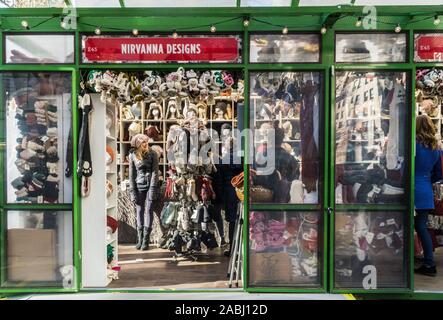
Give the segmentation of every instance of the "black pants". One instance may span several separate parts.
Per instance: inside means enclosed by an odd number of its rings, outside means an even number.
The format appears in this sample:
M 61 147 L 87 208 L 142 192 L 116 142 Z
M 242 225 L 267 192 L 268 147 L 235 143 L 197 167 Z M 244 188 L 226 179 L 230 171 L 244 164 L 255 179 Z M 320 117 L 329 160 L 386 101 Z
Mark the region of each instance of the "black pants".
M 147 195 L 148 191 L 143 191 L 145 192 L 137 192 L 136 199 L 136 210 L 137 228 L 148 227 L 148 228 L 152 228 L 153 218 L 153 201 L 148 199 Z

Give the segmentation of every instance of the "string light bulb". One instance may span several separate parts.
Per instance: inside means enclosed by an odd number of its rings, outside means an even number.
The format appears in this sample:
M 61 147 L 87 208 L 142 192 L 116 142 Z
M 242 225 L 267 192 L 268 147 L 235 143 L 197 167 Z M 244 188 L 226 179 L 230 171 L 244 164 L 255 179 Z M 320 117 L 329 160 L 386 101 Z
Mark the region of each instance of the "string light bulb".
M 60 24 L 61 28 L 66 29 L 67 27 L 67 25 L 63 16 L 62 18 L 61 16 L 60 20 Z
M 286 26 L 282 29 L 282 33 L 284 34 L 287 34 L 288 32 L 288 28 Z
M 401 28 L 400 24 L 397 24 L 397 25 L 394 30 L 396 33 L 400 33 L 401 32 Z
M 438 15 L 435 15 L 434 18 L 434 25 L 436 25 L 436 26 L 440 24 L 440 20 Z
M 133 28 L 132 33 L 134 36 L 138 36 L 139 32 L 138 29 L 134 29 Z
M 320 31 L 322 35 L 323 34 L 326 34 L 327 30 L 326 26 L 323 25 Z
M 244 18 L 243 23 L 244 27 L 248 27 L 250 23 L 249 19 L 248 18 Z
M 216 32 L 216 28 L 215 25 L 211 25 L 210 30 L 213 34 L 214 33 Z
M 362 21 L 361 17 L 358 17 L 356 22 L 355 25 L 357 27 L 361 27 L 362 25 Z
M 101 34 L 101 30 L 100 27 L 97 27 L 94 32 L 95 32 L 96 35 L 100 35 Z
M 172 34 L 172 37 L 175 39 L 179 38 L 178 37 L 178 33 L 174 30 Z
M 21 23 L 22 27 L 26 29 L 29 29 L 29 25 L 27 21 L 26 20 L 22 20 Z

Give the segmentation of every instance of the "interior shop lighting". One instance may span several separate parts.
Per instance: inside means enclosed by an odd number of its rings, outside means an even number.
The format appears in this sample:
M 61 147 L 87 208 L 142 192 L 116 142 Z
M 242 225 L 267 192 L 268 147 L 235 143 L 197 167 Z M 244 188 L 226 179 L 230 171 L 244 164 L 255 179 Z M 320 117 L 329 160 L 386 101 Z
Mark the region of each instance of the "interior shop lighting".
M 97 27 L 94 32 L 95 32 L 96 35 L 100 35 L 101 34 L 101 30 L 100 27 Z
M 435 15 L 434 18 L 434 25 L 437 26 L 440 24 L 440 20 L 438 15 Z
M 250 23 L 250 20 L 248 18 L 244 18 L 243 22 L 243 26 L 246 27 L 248 27 Z
M 179 38 L 178 37 L 178 33 L 174 30 L 172 34 L 172 37 L 175 39 Z
M 214 33 L 216 32 L 216 28 L 215 25 L 211 25 L 210 30 L 213 34 Z
M 133 36 L 138 36 L 139 32 L 138 29 L 133 29 L 132 32 Z
M 400 24 L 397 24 L 397 25 L 394 30 L 396 33 L 400 33 L 401 32 L 401 28 Z
M 362 25 L 362 21 L 361 17 L 358 17 L 356 22 L 355 25 L 357 27 L 361 27 Z
M 285 26 L 282 30 L 282 34 L 287 34 L 288 32 L 288 28 Z

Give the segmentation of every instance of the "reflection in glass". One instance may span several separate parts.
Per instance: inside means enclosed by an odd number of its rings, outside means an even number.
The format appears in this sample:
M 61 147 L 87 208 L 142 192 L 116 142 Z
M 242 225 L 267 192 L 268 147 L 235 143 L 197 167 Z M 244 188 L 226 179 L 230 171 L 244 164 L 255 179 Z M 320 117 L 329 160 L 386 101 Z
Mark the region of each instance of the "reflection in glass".
M 251 174 L 253 178 L 250 191 L 250 202 L 275 203 L 318 203 L 319 195 L 320 164 L 319 121 L 321 117 L 322 93 L 322 78 L 319 72 L 273 72 L 268 73 L 251 73 L 251 86 L 252 90 L 250 116 L 251 126 L 254 130 L 254 143 L 253 162 Z
M 74 35 L 45 35 L 33 34 L 31 35 L 6 35 L 5 39 L 6 47 L 6 51 L 5 55 L 6 59 L 6 63 L 27 64 L 64 63 L 74 63 Z
M 336 62 L 406 62 L 406 34 L 404 33 L 397 34 L 393 33 L 366 33 L 352 34 L 346 33 L 344 34 L 336 33 Z
M 319 237 L 319 214 L 315 212 L 251 212 L 249 219 L 249 286 L 277 286 L 320 285 L 321 281 L 320 250 L 321 237 Z
M 320 58 L 320 39 L 318 34 L 289 34 L 285 35 L 272 34 L 268 35 L 251 35 L 250 46 L 250 62 L 268 63 L 275 62 L 285 63 L 290 62 L 298 63 L 299 62 L 305 63 L 310 62 L 319 62 Z
M 15 287 L 19 286 L 30 287 L 36 286 L 41 287 L 45 286 L 71 288 L 74 286 L 73 251 L 72 228 L 72 212 L 52 211 L 7 211 L 6 252 L 6 281 L 2 286 L 9 287 Z
M 70 73 L 21 72 L 1 73 L 6 105 L 6 135 L 7 143 L 6 190 L 8 203 L 72 203 L 72 142 L 70 138 L 71 122 L 71 77 Z
M 356 288 L 373 289 L 406 287 L 406 267 L 404 239 L 405 234 L 404 213 L 400 212 L 370 212 L 361 211 L 357 212 L 338 213 L 335 216 L 335 288 Z
M 407 149 L 409 132 L 407 127 L 409 112 L 406 103 L 406 72 L 352 72 L 346 71 L 336 73 L 336 96 L 335 119 L 336 128 L 335 169 L 336 203 L 386 203 L 405 204 L 405 189 L 407 177 Z

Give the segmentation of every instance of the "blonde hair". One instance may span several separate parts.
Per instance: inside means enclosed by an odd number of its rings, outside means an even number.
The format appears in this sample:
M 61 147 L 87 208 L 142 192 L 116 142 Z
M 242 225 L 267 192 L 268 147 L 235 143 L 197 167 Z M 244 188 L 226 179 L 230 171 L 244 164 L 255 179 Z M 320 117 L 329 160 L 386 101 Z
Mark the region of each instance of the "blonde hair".
M 416 138 L 418 142 L 434 150 L 438 148 L 438 142 L 436 136 L 436 128 L 434 124 L 429 116 L 423 114 L 416 117 Z
M 139 148 L 136 149 L 134 153 L 136 157 L 138 160 L 142 160 L 143 156 L 147 154 L 148 153 L 150 149 L 149 145 L 147 145 L 146 149 L 143 149 L 142 147 L 142 143 Z

